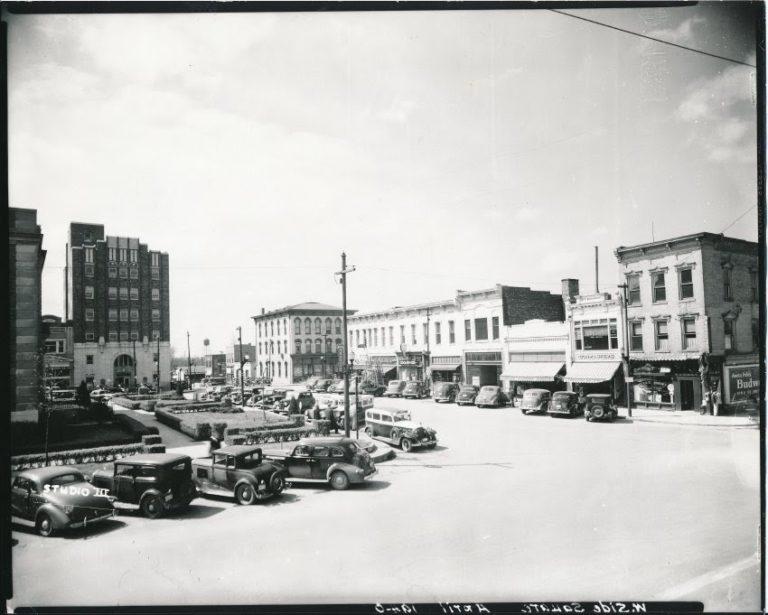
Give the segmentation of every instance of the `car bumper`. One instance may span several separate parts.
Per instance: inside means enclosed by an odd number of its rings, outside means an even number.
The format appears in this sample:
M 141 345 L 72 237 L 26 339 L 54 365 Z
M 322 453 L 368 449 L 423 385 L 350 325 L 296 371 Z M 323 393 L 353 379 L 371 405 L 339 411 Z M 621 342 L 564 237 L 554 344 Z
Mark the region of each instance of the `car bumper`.
M 413 440 L 412 443 L 412 447 L 415 448 L 426 447 L 437 444 L 437 438 L 423 438 L 417 441 Z
M 434 397 L 433 399 L 437 402 L 452 402 L 453 400 L 452 398 L 448 397 Z
M 71 523 L 66 526 L 73 529 L 85 527 L 89 525 L 114 518 L 117 516 L 117 510 L 114 510 L 109 513 L 88 519 L 84 519 L 84 520 L 80 522 Z

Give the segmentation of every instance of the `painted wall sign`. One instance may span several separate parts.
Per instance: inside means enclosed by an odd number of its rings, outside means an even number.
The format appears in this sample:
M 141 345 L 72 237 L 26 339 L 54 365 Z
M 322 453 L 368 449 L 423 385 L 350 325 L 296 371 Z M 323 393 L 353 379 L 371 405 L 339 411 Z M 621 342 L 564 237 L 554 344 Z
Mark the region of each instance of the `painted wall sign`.
M 725 366 L 726 377 L 725 378 L 727 388 L 726 395 L 726 403 L 735 403 L 756 402 L 759 396 L 759 390 L 760 386 L 759 377 L 759 365 L 753 365 Z

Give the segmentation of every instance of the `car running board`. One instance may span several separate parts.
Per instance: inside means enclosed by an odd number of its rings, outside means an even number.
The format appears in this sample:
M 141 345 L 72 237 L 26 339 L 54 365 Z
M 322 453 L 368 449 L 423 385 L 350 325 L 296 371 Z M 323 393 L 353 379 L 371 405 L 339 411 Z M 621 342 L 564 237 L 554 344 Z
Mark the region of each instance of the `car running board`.
M 326 483 L 329 481 L 326 479 L 318 479 L 298 477 L 286 477 L 285 481 L 288 483 L 295 482 L 301 482 L 322 483 Z
M 36 523 L 32 520 L 27 519 L 13 515 L 11 515 L 11 523 L 15 523 L 29 527 L 35 527 Z

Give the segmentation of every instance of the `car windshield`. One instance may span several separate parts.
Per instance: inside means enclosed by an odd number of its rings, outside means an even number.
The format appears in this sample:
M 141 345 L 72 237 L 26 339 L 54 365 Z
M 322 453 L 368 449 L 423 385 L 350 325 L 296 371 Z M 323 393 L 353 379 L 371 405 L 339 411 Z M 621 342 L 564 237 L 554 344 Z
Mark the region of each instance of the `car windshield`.
M 419 383 L 415 382 L 410 382 L 406 384 L 406 388 L 409 389 L 419 388 L 418 387 Z
M 523 398 L 527 400 L 534 400 L 538 399 L 542 396 L 542 392 L 540 391 L 526 391 L 524 394 Z
M 74 483 L 85 482 L 85 479 L 82 473 L 76 472 L 68 472 L 68 473 L 55 476 L 50 478 L 45 481 L 45 484 L 53 486 L 54 485 L 66 485 Z
M 460 392 L 465 393 L 473 393 L 476 391 L 475 390 L 474 386 L 462 386 L 460 390 Z
M 562 400 L 567 400 L 573 397 L 576 397 L 574 393 L 561 392 L 557 392 L 553 395 L 553 399 Z
M 395 422 L 402 421 L 406 421 L 410 420 L 410 417 L 408 413 L 402 412 L 404 413 L 399 413 L 391 415 L 394 421 Z

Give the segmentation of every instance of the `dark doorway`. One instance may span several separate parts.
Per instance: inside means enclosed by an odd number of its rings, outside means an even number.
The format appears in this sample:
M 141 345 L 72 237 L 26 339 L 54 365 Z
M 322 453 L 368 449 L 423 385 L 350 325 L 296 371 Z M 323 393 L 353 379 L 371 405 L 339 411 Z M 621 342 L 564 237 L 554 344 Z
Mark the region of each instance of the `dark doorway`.
M 689 410 L 694 409 L 694 382 L 691 380 L 683 380 L 679 380 L 680 388 L 680 402 L 682 410 Z

